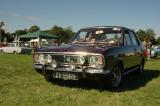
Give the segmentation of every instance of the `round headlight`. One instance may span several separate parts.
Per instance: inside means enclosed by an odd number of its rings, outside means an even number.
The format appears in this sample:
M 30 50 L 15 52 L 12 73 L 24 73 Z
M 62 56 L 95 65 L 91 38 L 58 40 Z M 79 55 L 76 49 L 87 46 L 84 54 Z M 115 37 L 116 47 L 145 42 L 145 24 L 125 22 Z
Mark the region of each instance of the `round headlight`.
M 89 65 L 93 67 L 102 67 L 103 65 L 103 60 L 102 56 L 90 56 L 89 61 Z
M 89 63 L 90 65 L 95 67 L 98 63 L 98 58 L 95 56 L 91 56 L 89 59 Z
M 44 65 L 45 63 L 45 56 L 42 54 L 40 54 L 39 57 L 39 63 Z
M 57 62 L 54 60 L 52 60 L 51 65 L 54 69 L 55 68 L 57 67 Z
M 34 60 L 37 64 L 39 61 L 39 54 L 34 54 Z
M 45 58 L 46 63 L 48 64 L 52 62 L 52 56 L 51 55 L 47 55 Z
M 84 64 L 85 62 L 85 57 L 84 56 L 80 56 L 77 58 L 77 62 L 80 64 Z

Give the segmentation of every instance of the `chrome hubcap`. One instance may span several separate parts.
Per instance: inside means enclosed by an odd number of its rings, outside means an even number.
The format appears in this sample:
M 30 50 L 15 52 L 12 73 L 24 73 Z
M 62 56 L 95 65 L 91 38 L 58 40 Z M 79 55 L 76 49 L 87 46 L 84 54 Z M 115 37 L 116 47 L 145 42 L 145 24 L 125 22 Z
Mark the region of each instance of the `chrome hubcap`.
M 121 71 L 117 66 L 112 72 L 113 76 L 112 81 L 112 86 L 115 87 L 119 86 L 119 85 L 121 81 Z

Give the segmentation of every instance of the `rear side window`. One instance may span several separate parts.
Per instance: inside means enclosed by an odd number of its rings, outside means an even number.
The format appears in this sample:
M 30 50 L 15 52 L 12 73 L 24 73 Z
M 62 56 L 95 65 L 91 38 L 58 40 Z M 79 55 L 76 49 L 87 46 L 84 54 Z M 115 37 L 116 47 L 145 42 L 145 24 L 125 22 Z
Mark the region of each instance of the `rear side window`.
M 131 31 L 129 32 L 132 40 L 132 44 L 134 45 L 138 45 L 138 41 L 136 36 L 134 32 Z
M 125 32 L 125 40 L 124 44 L 127 45 L 132 45 L 132 43 L 130 35 L 128 31 L 126 29 Z

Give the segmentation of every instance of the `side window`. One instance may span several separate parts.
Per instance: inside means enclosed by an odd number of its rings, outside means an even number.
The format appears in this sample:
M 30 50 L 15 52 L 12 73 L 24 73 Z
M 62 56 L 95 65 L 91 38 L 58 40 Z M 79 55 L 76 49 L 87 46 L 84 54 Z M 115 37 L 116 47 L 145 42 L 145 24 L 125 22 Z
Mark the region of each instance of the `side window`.
M 138 45 L 138 42 L 135 34 L 131 31 L 129 32 L 132 40 L 133 45 Z
M 78 37 L 79 41 L 81 39 L 85 39 L 85 38 L 87 34 L 87 32 L 80 32 Z
M 126 30 L 125 31 L 125 42 L 123 42 L 127 45 L 132 45 L 132 44 L 129 32 Z

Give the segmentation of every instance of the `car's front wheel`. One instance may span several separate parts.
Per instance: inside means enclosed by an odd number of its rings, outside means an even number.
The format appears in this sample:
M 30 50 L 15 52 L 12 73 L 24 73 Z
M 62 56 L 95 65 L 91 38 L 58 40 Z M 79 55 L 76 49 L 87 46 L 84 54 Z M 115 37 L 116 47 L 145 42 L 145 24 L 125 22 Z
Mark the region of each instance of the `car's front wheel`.
M 53 80 L 54 79 L 46 75 L 44 75 L 45 80 L 48 82 L 52 82 Z
M 111 87 L 115 88 L 119 87 L 119 86 L 121 83 L 122 79 L 122 75 L 123 69 L 121 65 L 119 64 L 118 64 L 113 68 L 112 73 L 112 78 L 110 84 L 111 82 Z

